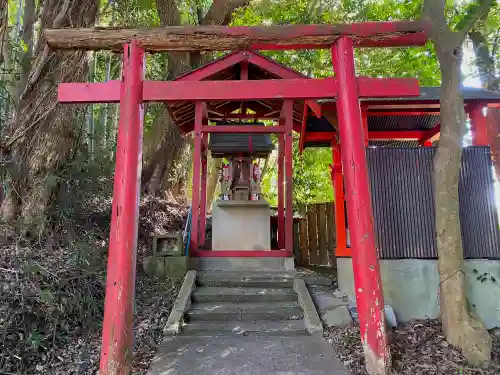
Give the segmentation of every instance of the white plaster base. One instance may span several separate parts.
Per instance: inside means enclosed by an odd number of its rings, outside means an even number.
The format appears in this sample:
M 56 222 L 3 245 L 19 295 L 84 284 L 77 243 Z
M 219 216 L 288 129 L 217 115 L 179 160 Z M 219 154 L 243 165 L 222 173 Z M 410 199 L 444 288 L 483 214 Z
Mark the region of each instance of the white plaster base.
M 244 250 L 253 251 L 271 250 L 270 211 L 270 206 L 266 201 L 260 200 L 258 201 L 218 201 L 214 203 L 212 214 L 212 250 Z
M 440 313 L 439 302 L 439 278 L 436 260 L 403 259 L 405 260 L 381 260 L 380 264 L 385 304 L 393 307 L 399 321 L 405 322 L 414 319 L 438 318 Z M 494 260 L 465 260 L 465 267 L 467 282 L 467 292 L 470 310 L 475 311 L 488 330 L 500 326 L 500 261 Z M 337 258 L 339 289 L 348 295 L 351 300 L 355 301 L 355 293 L 352 263 L 352 258 Z M 493 282 L 489 280 L 483 283 L 477 280 L 477 276 L 484 273 L 491 274 L 498 282 Z

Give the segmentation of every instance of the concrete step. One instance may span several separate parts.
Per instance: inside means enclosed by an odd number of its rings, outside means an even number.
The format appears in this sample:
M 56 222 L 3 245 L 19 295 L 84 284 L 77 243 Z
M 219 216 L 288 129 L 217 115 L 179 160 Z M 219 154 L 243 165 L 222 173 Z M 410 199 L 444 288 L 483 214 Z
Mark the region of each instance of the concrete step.
M 268 302 L 291 301 L 297 301 L 298 297 L 292 288 L 252 288 L 230 287 L 198 287 L 192 295 L 192 300 L 195 302 Z
M 303 319 L 304 315 L 303 311 L 298 302 L 237 303 L 223 302 L 225 303 L 194 303 L 186 315 L 187 320 L 191 322 L 200 321 L 217 321 L 221 322 L 234 321 L 247 321 L 252 322 L 262 320 L 294 320 Z
M 285 273 L 261 272 L 223 272 L 203 271 L 197 273 L 197 277 L 196 279 L 197 285 L 203 286 L 220 287 L 244 287 L 277 288 L 289 288 L 293 287 L 293 276 Z
M 277 272 L 294 271 L 294 261 L 293 257 L 288 258 L 260 257 L 211 257 L 207 258 L 190 258 L 190 267 L 198 271 L 207 270 L 211 270 L 226 271 L 230 270 L 237 271 L 272 271 Z
M 305 326 L 303 320 L 286 320 L 282 321 L 267 321 L 245 322 L 193 322 L 186 325 L 182 328 L 182 336 L 227 336 L 231 335 L 240 336 L 248 336 L 252 335 L 267 336 L 303 336 L 310 335 Z

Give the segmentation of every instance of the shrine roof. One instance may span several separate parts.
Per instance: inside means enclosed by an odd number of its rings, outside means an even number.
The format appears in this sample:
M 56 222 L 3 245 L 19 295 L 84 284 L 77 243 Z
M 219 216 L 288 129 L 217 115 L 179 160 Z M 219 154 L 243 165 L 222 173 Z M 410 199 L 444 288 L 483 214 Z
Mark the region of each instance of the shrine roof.
M 422 86 L 418 97 L 385 98 L 364 98 L 360 99 L 362 108 L 367 114 L 368 130 L 374 134 L 390 133 L 394 138 L 398 138 L 396 132 L 402 134 L 402 138 L 411 133 L 431 131 L 439 126 L 440 118 L 440 87 Z M 324 117 L 318 118 L 310 112 L 307 117 L 304 147 L 324 147 L 329 145 L 328 141 L 321 140 L 316 136 L 320 133 L 324 134 L 333 133 L 335 130 L 331 123 Z M 466 87 L 461 87 L 461 92 L 466 106 L 481 103 L 485 105 L 498 106 L 500 102 L 500 92 L 493 91 L 480 88 Z M 370 146 L 385 147 L 418 147 L 419 143 L 417 140 L 387 139 L 369 140 Z M 336 111 L 335 100 L 319 100 L 323 111 Z
M 304 79 L 308 77 L 261 54 L 253 51 L 237 51 L 225 55 L 211 61 L 200 67 L 185 73 L 175 79 L 175 81 L 231 80 L 238 80 L 242 79 L 251 80 L 282 79 Z M 281 110 L 282 100 L 264 100 L 244 101 L 236 100 L 223 102 L 219 101 L 207 102 L 207 108 L 210 120 L 215 121 L 228 119 L 235 113 L 245 108 L 251 113 L 264 115 L 270 119 L 277 119 Z M 194 129 L 194 103 L 185 101 L 166 103 L 169 113 L 182 132 L 187 133 Z M 294 104 L 294 115 L 295 129 L 300 129 L 304 105 L 304 101 L 296 100 Z
M 414 140 L 397 141 L 400 132 L 423 132 L 436 130 L 439 124 L 439 103 L 440 87 L 420 87 L 420 95 L 415 97 L 385 98 L 361 98 L 361 107 L 367 115 L 368 131 L 375 132 L 398 133 L 396 139 L 386 139 L 377 134 L 377 140 L 370 140 L 371 145 L 386 147 L 393 145 L 414 146 L 419 144 Z M 224 55 L 179 76 L 174 81 L 234 80 L 307 79 L 307 76 L 255 51 L 238 51 Z M 319 133 L 326 135 L 334 133 L 336 124 L 336 104 L 334 98 L 315 101 L 308 101 L 309 107 L 304 106 L 304 100 L 295 100 L 293 112 L 294 130 L 302 133 L 303 112 L 305 107 L 309 109 L 306 118 L 305 134 L 313 136 L 305 138 L 303 147 L 320 147 L 329 145 L 330 141 L 325 142 L 318 137 Z M 239 100 L 207 102 L 208 116 L 211 122 L 219 123 L 238 118 L 238 114 L 247 113 L 246 119 L 254 118 L 277 120 L 281 111 L 282 100 L 253 100 L 243 102 Z M 189 101 L 166 102 L 170 115 L 182 132 L 187 133 L 194 129 L 194 103 Z M 462 86 L 461 90 L 466 106 L 477 103 L 500 106 L 500 92 Z M 325 116 L 315 117 L 320 112 Z
M 420 95 L 416 97 L 386 98 L 361 98 L 360 101 L 365 102 L 369 102 L 368 107 L 372 105 L 373 102 L 393 102 L 398 103 L 402 102 L 404 103 L 413 102 L 421 104 L 423 102 L 427 102 L 439 105 L 440 92 L 441 88 L 438 86 L 420 86 Z M 500 103 L 500 92 L 479 88 L 462 86 L 460 89 L 466 103 L 474 101 L 478 101 L 486 103 Z M 336 101 L 333 99 L 323 99 L 317 101 L 320 103 L 331 103 Z

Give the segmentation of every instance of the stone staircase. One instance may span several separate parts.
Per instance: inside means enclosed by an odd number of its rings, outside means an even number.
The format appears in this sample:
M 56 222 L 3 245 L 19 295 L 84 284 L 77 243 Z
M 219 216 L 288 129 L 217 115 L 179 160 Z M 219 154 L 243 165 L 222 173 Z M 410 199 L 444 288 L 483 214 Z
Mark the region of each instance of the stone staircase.
M 290 273 L 282 272 L 268 272 L 246 271 L 231 272 L 217 271 L 201 271 L 196 274 L 195 285 L 193 289 L 183 317 L 184 322 L 180 334 L 184 336 L 259 335 L 287 336 L 310 335 L 307 322 L 303 300 L 297 292 L 297 282 Z M 308 294 L 305 299 L 310 298 Z

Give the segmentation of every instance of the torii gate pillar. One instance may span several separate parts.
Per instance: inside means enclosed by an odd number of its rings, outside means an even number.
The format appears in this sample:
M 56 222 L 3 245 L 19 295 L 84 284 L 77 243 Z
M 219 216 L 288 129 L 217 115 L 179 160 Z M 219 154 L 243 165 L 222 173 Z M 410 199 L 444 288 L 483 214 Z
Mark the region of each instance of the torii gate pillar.
M 384 375 L 389 373 L 390 365 L 390 354 L 386 339 L 384 308 L 380 270 L 375 243 L 369 180 L 365 148 L 364 132 L 359 103 L 358 88 L 355 72 L 353 45 L 352 40 L 347 37 L 341 37 L 332 47 L 332 60 L 339 86 L 337 102 L 337 111 L 339 122 L 339 132 L 342 149 L 342 159 L 345 182 L 347 207 L 351 237 L 352 257 L 358 314 L 360 323 L 361 340 L 363 344 L 367 370 L 370 375 Z
M 100 367 L 99 375 L 127 375 L 131 373 L 132 356 L 133 318 L 136 266 L 136 258 L 139 210 L 139 203 L 143 132 L 143 109 L 142 105 L 143 91 L 144 52 L 135 41 L 124 46 L 123 61 L 123 68 L 120 97 L 120 116 L 118 130 L 112 211 L 105 302 Z

